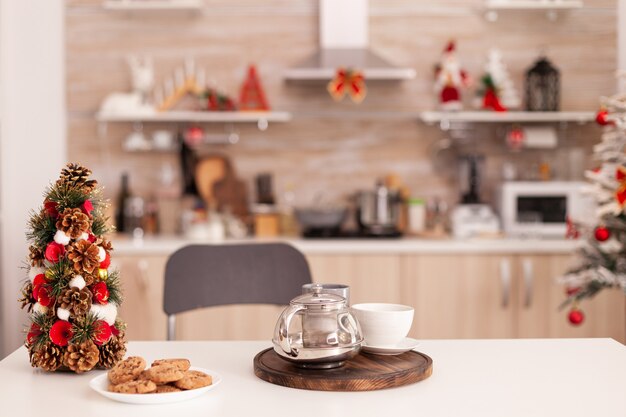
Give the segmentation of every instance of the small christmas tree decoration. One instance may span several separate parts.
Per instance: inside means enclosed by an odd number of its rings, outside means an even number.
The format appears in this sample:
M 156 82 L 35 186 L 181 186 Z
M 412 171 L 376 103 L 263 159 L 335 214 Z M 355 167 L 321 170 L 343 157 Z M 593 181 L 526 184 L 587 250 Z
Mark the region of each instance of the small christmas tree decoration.
M 269 111 L 270 107 L 265 95 L 263 87 L 257 74 L 256 68 L 254 65 L 250 65 L 248 69 L 248 74 L 241 87 L 240 93 L 239 104 L 240 110 L 265 111 Z
M 367 94 L 367 90 L 364 77 L 362 72 L 352 69 L 338 68 L 335 76 L 327 85 L 327 90 L 331 96 L 336 101 L 341 101 L 347 95 L 349 95 L 353 102 L 358 103 L 362 102 Z
M 124 325 L 117 317 L 117 307 L 121 302 L 119 274 L 115 271 L 109 271 L 112 248 L 111 242 L 102 237 L 108 232 L 104 215 L 105 204 L 100 198 L 100 191 L 95 180 L 90 179 L 91 170 L 77 164 L 69 164 L 62 170 L 60 178 L 46 190 L 43 208 L 31 216 L 27 233 L 29 243 L 28 280 L 22 285 L 20 303 L 30 314 L 31 324 L 27 332 L 25 344 L 28 350 L 32 366 L 51 371 L 66 369 L 79 373 L 91 370 L 95 367 L 110 368 L 122 359 L 126 351 L 124 334 L 116 329 L 123 329 Z
M 560 279 L 566 288 L 573 288 L 577 291 L 568 292 L 563 306 L 570 304 L 575 305 L 569 314 L 570 323 L 577 325 L 584 321 L 584 316 L 577 306 L 580 301 L 589 298 L 606 289 L 619 289 L 626 293 L 626 95 L 617 95 L 602 98 L 603 109 L 597 120 L 604 128 L 601 142 L 594 146 L 594 159 L 599 163 L 599 167 L 584 173 L 590 184 L 585 190 L 596 201 L 596 217 L 579 223 L 579 228 L 587 237 L 580 249 L 576 264 Z
M 450 41 L 447 45 L 445 49 L 440 63 L 435 66 L 435 92 L 439 95 L 440 105 L 443 110 L 461 110 L 463 106 L 461 98 L 461 89 L 469 86 L 470 82 L 469 76 L 461 67 L 456 57 L 455 51 L 456 47 L 454 41 Z
M 502 57 L 500 51 L 496 49 L 489 50 L 487 62 L 485 66 L 485 73 L 482 79 L 482 88 L 477 91 L 481 100 L 480 107 L 497 111 L 505 111 L 509 108 L 517 108 L 522 104 L 518 94 L 515 89 L 506 67 L 502 61 Z

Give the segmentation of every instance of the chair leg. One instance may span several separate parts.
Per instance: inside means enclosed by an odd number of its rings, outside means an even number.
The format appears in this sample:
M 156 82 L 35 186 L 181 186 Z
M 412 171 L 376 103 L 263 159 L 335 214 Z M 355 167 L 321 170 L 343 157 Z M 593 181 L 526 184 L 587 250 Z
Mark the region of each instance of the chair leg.
M 175 340 L 175 331 L 176 323 L 175 316 L 173 315 L 168 315 L 167 320 L 167 341 L 171 341 Z

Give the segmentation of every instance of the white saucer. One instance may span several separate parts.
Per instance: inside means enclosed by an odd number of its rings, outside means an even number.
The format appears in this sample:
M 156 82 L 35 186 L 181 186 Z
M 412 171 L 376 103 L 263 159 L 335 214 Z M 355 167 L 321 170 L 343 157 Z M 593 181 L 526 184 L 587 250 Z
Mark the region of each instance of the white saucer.
M 362 350 L 367 353 L 377 354 L 382 355 L 397 355 L 409 351 L 413 349 L 419 344 L 418 340 L 407 337 L 397 344 L 392 346 L 368 346 L 365 342 L 362 346 Z
M 211 375 L 213 381 L 212 385 L 196 389 L 168 393 L 150 394 L 130 394 L 116 393 L 108 391 L 109 382 L 107 373 L 97 376 L 90 381 L 90 387 L 103 396 L 116 401 L 135 404 L 161 404 L 182 401 L 197 397 L 216 387 L 221 381 L 221 376 L 216 372 L 206 369 L 191 366 L 190 370 L 197 370 L 205 373 Z

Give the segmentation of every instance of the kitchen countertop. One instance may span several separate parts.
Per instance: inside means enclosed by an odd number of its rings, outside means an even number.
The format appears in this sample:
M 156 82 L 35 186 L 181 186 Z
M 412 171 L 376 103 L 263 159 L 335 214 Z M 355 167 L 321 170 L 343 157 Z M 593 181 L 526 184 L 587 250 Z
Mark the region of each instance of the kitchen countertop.
M 199 397 L 185 402 L 159 405 L 132 405 L 114 402 L 101 396 L 89 388 L 89 381 L 105 371 L 94 371 L 78 375 L 65 372 L 49 373 L 31 368 L 26 350 L 23 346 L 0 362 L 0 401 L 4 415 L 29 417 L 50 416 L 130 417 L 141 416 L 162 417 L 183 416 L 243 416 L 272 417 L 287 415 L 300 417 L 371 416 L 411 416 L 550 417 L 624 416 L 624 389 L 626 385 L 626 348 L 612 339 L 520 339 L 516 340 L 422 340 L 417 349 L 433 358 L 433 375 L 426 380 L 403 387 L 367 392 L 328 392 L 293 389 L 267 383 L 254 376 L 252 362 L 256 353 L 271 345 L 268 341 L 129 342 L 127 354 L 143 356 L 149 364 L 154 359 L 170 357 L 186 357 L 196 366 L 220 373 L 224 381 L 214 389 Z
M 253 243 L 284 242 L 292 245 L 305 254 L 451 254 L 565 254 L 572 253 L 583 241 L 579 241 L 560 239 L 477 239 L 459 240 L 451 239 L 425 239 L 408 237 L 396 239 L 308 239 L 283 237 L 285 238 L 250 238 L 238 240 L 227 240 L 221 243 Z M 190 244 L 212 243 L 194 241 L 180 237 L 148 237 L 141 240 L 133 240 L 127 237 L 114 237 L 113 242 L 116 256 L 148 255 L 169 255 L 178 249 Z

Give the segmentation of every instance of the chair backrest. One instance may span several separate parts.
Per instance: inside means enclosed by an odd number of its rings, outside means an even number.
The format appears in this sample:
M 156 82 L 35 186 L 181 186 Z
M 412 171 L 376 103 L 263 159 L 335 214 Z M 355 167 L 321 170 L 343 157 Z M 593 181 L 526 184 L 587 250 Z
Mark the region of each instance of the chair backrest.
M 274 304 L 285 305 L 302 291 L 302 285 L 311 282 L 311 276 L 308 264 L 303 254 L 293 247 L 282 243 L 253 244 L 197 245 L 186 246 L 172 254 L 166 265 L 163 309 L 168 316 L 199 308 L 221 305 L 236 304 Z

